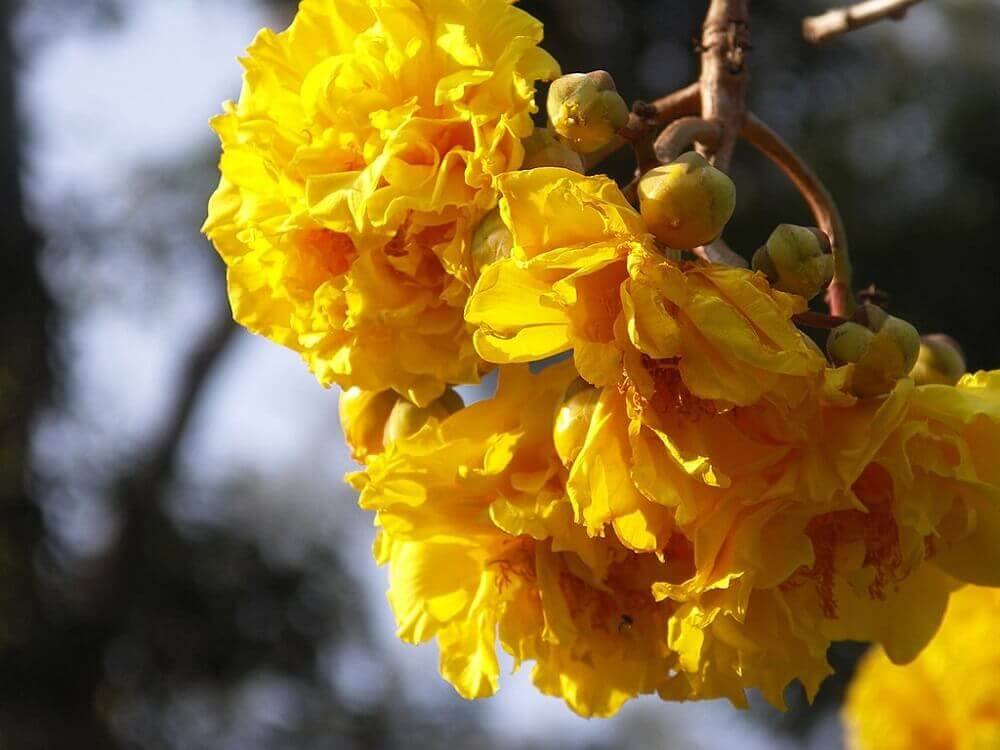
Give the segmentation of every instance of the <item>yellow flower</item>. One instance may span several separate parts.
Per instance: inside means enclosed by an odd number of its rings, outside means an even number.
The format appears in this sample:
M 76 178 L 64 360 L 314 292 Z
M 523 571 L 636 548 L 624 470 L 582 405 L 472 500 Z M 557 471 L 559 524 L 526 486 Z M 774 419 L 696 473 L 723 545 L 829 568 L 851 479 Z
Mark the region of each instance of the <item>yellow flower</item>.
M 1000 590 L 969 586 L 953 594 L 941 628 L 928 647 L 912 662 L 904 666 L 894 665 L 881 648 L 874 648 L 863 660 L 848 692 L 844 713 L 848 746 L 854 750 L 906 750 L 919 747 L 935 750 L 986 750 L 1000 746 L 1000 644 L 996 631 L 1000 616 Z
M 475 224 L 495 203 L 494 176 L 519 166 L 524 152 L 519 140 L 532 132 L 533 82 L 558 74 L 557 64 L 537 46 L 543 31 L 538 21 L 503 0 L 305 0 L 287 32 L 261 31 L 243 62 L 246 69 L 241 97 L 211 123 L 222 141 L 221 182 L 211 201 L 205 230 L 228 266 L 229 293 L 236 319 L 250 329 L 300 352 L 321 382 L 376 391 L 393 389 L 422 405 L 438 396 L 447 382 L 476 382 L 480 367 L 461 313 L 472 281 L 467 248 Z
M 580 374 L 595 385 L 614 385 L 622 378 L 622 353 L 664 362 L 679 371 L 686 387 L 698 397 L 728 406 L 750 404 L 767 394 L 790 401 L 803 397 L 806 377 L 817 378 L 824 368 L 823 356 L 795 329 L 790 317 L 806 308 L 801 297 L 773 291 L 760 273 L 708 264 L 679 264 L 658 252 L 640 216 L 627 202 L 613 182 L 602 176 L 586 177 L 559 168 L 540 168 L 506 175 L 499 180 L 501 216 L 513 235 L 512 256 L 491 265 L 480 277 L 466 307 L 466 319 L 478 327 L 474 345 L 485 360 L 501 363 L 532 361 L 571 349 Z
M 749 419 L 760 406 L 741 411 L 743 437 L 732 430 L 727 450 L 716 440 L 719 416 L 696 421 L 686 434 L 670 430 L 682 448 L 697 434 L 720 475 L 726 475 L 730 486 L 701 493 L 691 521 L 677 524 L 693 543 L 696 574 L 680 585 L 665 583 L 654 586 L 657 596 L 681 604 L 671 626 L 670 646 L 679 652 L 683 672 L 694 692 L 705 697 L 736 694 L 746 684 L 756 684 L 770 701 L 782 706 L 781 692 L 790 679 L 800 678 L 811 696 L 829 669 L 824 656 L 832 640 L 870 640 L 881 644 L 890 658 L 900 664 L 914 658 L 938 629 L 952 590 L 961 582 L 1000 586 L 1000 473 L 993 458 L 1000 435 L 1000 372 L 965 377 L 957 386 L 914 386 L 903 380 L 886 399 L 835 399 L 808 405 L 777 421 L 758 413 L 755 432 Z M 741 663 L 738 681 L 727 667 Z
M 478 326 L 474 345 L 485 360 L 500 363 L 535 361 L 573 348 L 577 368 L 582 376 L 596 385 L 616 381 L 620 368 L 620 354 L 615 345 L 614 323 L 621 306 L 618 287 L 627 276 L 626 260 L 630 250 L 652 245 L 639 215 L 627 202 L 614 182 L 603 176 L 584 176 L 563 168 L 547 167 L 506 174 L 498 180 L 501 216 L 514 241 L 510 256 L 484 268 L 466 308 L 466 321 Z
M 611 539 L 592 539 L 574 522 L 572 508 L 565 496 L 565 470 L 553 444 L 552 434 L 558 409 L 575 374 L 570 363 L 560 363 L 533 377 L 523 365 L 502 368 L 498 393 L 391 445 L 350 480 L 361 492 L 361 507 L 376 511 L 376 559 L 390 566 L 390 599 L 403 640 L 417 644 L 436 637 L 441 652 L 440 672 L 466 699 L 492 695 L 500 685 L 496 642 L 518 663 L 534 660 L 533 681 L 543 693 L 562 697 L 574 711 L 584 715 L 608 716 L 632 696 L 666 689 L 677 658 L 665 641 L 672 602 L 656 603 L 650 591 L 655 580 L 683 580 L 690 572 L 690 558 L 683 547 L 670 556 L 636 555 Z

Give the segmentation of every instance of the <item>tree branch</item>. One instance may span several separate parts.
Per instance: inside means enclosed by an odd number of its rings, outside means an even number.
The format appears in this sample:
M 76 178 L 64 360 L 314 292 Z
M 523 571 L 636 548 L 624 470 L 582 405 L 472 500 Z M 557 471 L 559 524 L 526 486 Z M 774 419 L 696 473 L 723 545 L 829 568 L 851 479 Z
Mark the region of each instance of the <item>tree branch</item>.
M 220 314 L 205 333 L 191 353 L 179 379 L 176 396 L 158 438 L 149 450 L 139 475 L 141 484 L 152 486 L 160 485 L 171 474 L 183 438 L 195 410 L 204 385 L 220 360 L 229 343 L 233 340 L 238 329 L 229 316 Z
M 670 93 L 652 102 L 637 102 L 634 106 L 634 111 L 641 116 L 655 121 L 661 124 L 667 124 L 682 116 L 697 114 L 700 108 L 701 100 L 701 87 L 699 82 L 695 82 L 686 87 Z
M 832 315 L 828 315 L 810 310 L 805 312 L 793 315 L 793 320 L 803 326 L 824 329 L 833 329 L 848 321 L 847 318 Z
M 898 20 L 902 19 L 909 8 L 920 0 L 866 0 L 848 7 L 833 9 L 822 14 L 804 19 L 802 23 L 802 32 L 805 38 L 812 43 L 818 44 L 855 29 L 866 26 L 887 18 Z
M 852 272 L 845 227 L 839 211 L 832 197 L 818 177 L 794 150 L 783 139 L 761 120 L 751 113 L 747 116 L 741 136 L 764 154 L 778 166 L 795 186 L 806 201 L 820 229 L 830 237 L 834 264 L 834 275 L 828 290 L 827 298 L 831 315 L 846 317 L 852 312 L 851 278 Z
M 673 161 L 686 149 L 694 143 L 699 143 L 709 148 L 717 147 L 721 137 L 721 127 L 717 121 L 708 121 L 696 116 L 688 116 L 675 120 L 663 130 L 654 142 L 654 151 L 657 158 L 661 163 L 667 163 Z
M 618 131 L 616 140 L 609 144 L 608 153 L 603 151 L 586 162 L 588 169 L 626 142 L 632 145 L 636 155 L 637 165 L 636 179 L 659 164 L 653 145 L 654 134 L 665 124 L 670 123 L 679 117 L 696 114 L 698 110 L 700 99 L 700 85 L 695 83 L 650 102 L 638 101 L 633 104 L 633 110 L 626 125 Z M 627 186 L 626 196 L 629 190 Z
M 734 147 L 742 128 L 746 110 L 745 102 L 747 83 L 745 56 L 750 46 L 749 41 L 747 0 L 711 0 L 704 24 L 701 42 L 701 75 L 699 80 L 701 99 L 702 119 L 718 121 L 722 131 L 720 140 L 715 148 L 707 151 L 711 162 L 718 168 L 724 171 L 728 169 Z

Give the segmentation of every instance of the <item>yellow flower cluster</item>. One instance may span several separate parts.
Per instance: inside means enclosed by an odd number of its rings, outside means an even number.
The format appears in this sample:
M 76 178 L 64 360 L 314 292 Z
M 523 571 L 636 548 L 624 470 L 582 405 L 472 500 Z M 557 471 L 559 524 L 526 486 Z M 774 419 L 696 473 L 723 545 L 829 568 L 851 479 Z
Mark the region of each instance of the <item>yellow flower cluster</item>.
M 557 170 L 535 170 L 501 178 L 501 212 L 515 240 L 511 258 L 494 264 L 481 277 L 467 307 L 467 318 L 479 325 L 475 342 L 484 357 L 504 362 L 529 361 L 572 348 L 579 372 L 601 390 L 567 479 L 567 494 L 578 520 L 594 538 L 612 534 L 627 549 L 669 560 L 665 549 L 691 546 L 694 572 L 686 581 L 654 583 L 653 596 L 674 605 L 666 638 L 686 679 L 670 697 L 726 697 L 742 705 L 744 688 L 754 685 L 779 707 L 788 681 L 798 678 L 812 695 L 829 670 L 824 656 L 831 640 L 877 640 L 897 662 L 912 659 L 936 629 L 955 579 L 1000 586 L 999 473 L 989 457 L 1000 436 L 1000 374 L 969 375 L 957 386 L 915 386 L 906 379 L 886 398 L 860 400 L 844 392 L 851 366 L 833 370 L 790 320 L 805 300 L 770 289 L 761 275 L 735 268 L 678 263 L 655 251 L 636 214 L 608 180 Z M 506 302 L 518 294 L 516 312 Z M 537 217 L 549 218 L 541 233 Z
M 491 695 L 499 685 L 498 645 L 518 663 L 534 661 L 534 684 L 584 715 L 610 716 L 630 697 L 653 693 L 670 700 L 725 697 L 740 706 L 752 687 L 780 707 L 787 684 L 798 678 L 811 696 L 830 670 L 825 652 L 836 639 L 872 640 L 897 663 L 913 659 L 937 630 L 952 590 L 966 582 L 1000 587 L 1000 372 L 969 375 L 952 387 L 885 378 L 889 391 L 861 399 L 851 391 L 861 356 L 836 369 L 794 323 L 807 300 L 773 288 L 763 261 L 760 272 L 682 259 L 608 178 L 548 165 L 523 170 L 521 139 L 531 135 L 532 87 L 558 68 L 537 46 L 542 27 L 504 0 L 307 0 L 287 33 L 263 32 L 251 49 L 242 97 L 214 124 L 223 141 L 222 181 L 205 228 L 227 263 L 233 311 L 244 325 L 301 351 L 322 382 L 344 386 L 340 412 L 348 444 L 364 468 L 348 478 L 377 519 L 376 559 L 390 567 L 390 600 L 404 641 L 439 643 L 442 675 L 467 699 Z M 706 221 L 679 215 L 703 204 L 704 177 L 727 180 L 693 155 L 678 174 L 653 186 L 666 216 L 699 229 L 698 242 L 716 233 L 731 212 L 732 197 Z M 493 365 L 501 370 L 496 395 L 466 407 L 450 385 L 474 382 Z M 558 145 L 570 120 L 539 133 Z M 669 201 L 671 189 L 695 191 L 697 200 Z M 769 255 L 774 283 L 802 290 L 779 273 Z M 573 359 L 547 365 L 541 361 L 571 351 Z
M 403 640 L 415 643 L 438 638 L 441 674 L 467 699 L 492 695 L 498 687 L 497 640 L 516 662 L 535 660 L 533 680 L 542 692 L 563 697 L 574 710 L 585 715 L 610 716 L 632 695 L 666 689 L 678 660 L 664 639 L 672 606 L 654 601 L 650 593 L 654 581 L 683 578 L 688 572 L 677 561 L 633 554 L 614 539 L 592 539 L 575 521 L 565 494 L 566 471 L 553 448 L 552 421 L 567 388 L 577 375 L 566 361 L 533 376 L 525 365 L 502 368 L 497 394 L 394 443 L 349 479 L 361 493 L 361 506 L 377 512 L 376 559 L 391 566 L 389 596 Z
M 471 282 L 468 244 L 476 222 L 495 205 L 494 176 L 519 167 L 523 158 L 521 139 L 532 133 L 534 81 L 558 75 L 558 65 L 538 47 L 542 24 L 504 0 L 304 0 L 291 26 L 282 34 L 263 29 L 247 52 L 242 96 L 211 123 L 222 141 L 221 184 L 211 200 L 205 230 L 227 265 L 229 294 L 235 318 L 247 328 L 300 352 L 321 383 L 377 390 L 393 389 L 422 404 L 438 396 L 448 382 L 477 382 L 483 365 L 475 354 L 462 312 Z
M 610 180 L 549 167 L 500 176 L 500 215 L 512 238 L 511 254 L 484 268 L 466 308 L 481 356 L 510 368 L 572 349 L 575 368 L 549 367 L 515 399 L 509 389 L 393 446 L 353 480 L 363 489 L 362 505 L 379 511 L 379 559 L 444 581 L 443 569 L 475 569 L 437 556 L 440 544 L 460 545 L 493 582 L 488 596 L 463 584 L 461 600 L 491 613 L 476 638 L 439 635 L 443 674 L 467 697 L 496 689 L 495 661 L 469 685 L 449 665 L 452 655 L 499 644 L 517 659 L 534 658 L 536 684 L 584 715 L 607 715 L 630 696 L 653 692 L 670 699 L 726 697 L 741 706 L 750 686 L 781 707 L 787 683 L 799 678 L 811 696 L 829 671 L 825 655 L 832 640 L 876 640 L 897 662 L 912 659 L 935 631 L 957 580 L 999 585 L 1000 473 L 989 457 L 1000 435 L 1000 374 L 969 375 L 955 387 L 901 381 L 888 397 L 859 399 L 845 391 L 852 367 L 833 369 L 790 319 L 806 308 L 803 298 L 772 290 L 761 274 L 741 269 L 673 261 L 655 246 L 638 215 Z M 557 550 L 590 602 L 601 591 L 609 595 L 598 617 L 563 603 L 581 598 L 576 582 L 546 595 L 539 548 Z M 394 578 L 392 598 L 404 639 L 423 640 L 437 631 L 408 631 L 414 609 L 431 605 L 417 593 L 428 586 Z M 504 600 L 509 582 L 489 567 L 500 562 L 539 610 Z M 538 467 L 528 472 L 502 443 L 538 431 L 523 459 Z M 509 474 L 498 485 L 480 482 L 481 466 L 501 457 Z M 514 617 L 534 640 L 530 648 L 505 636 Z M 503 551 L 529 546 L 535 560 L 513 564 Z M 462 607 L 447 627 L 466 628 L 473 610 Z M 570 650 L 554 624 L 565 620 L 574 626 Z M 497 508 L 519 507 L 517 525 Z M 568 383 L 578 371 L 590 384 Z M 616 565 L 594 560 L 610 553 Z M 548 677 L 557 663 L 560 681 Z M 598 688 L 615 685 L 614 697 Z
M 1000 746 L 1000 643 L 995 634 L 1000 618 L 1000 590 L 969 586 L 953 594 L 941 629 L 928 646 L 914 661 L 905 666 L 895 666 L 881 649 L 875 648 L 865 657 L 849 690 L 844 713 L 848 747 L 854 750 L 909 750 L 913 748 L 931 748 L 943 750 L 987 750 Z

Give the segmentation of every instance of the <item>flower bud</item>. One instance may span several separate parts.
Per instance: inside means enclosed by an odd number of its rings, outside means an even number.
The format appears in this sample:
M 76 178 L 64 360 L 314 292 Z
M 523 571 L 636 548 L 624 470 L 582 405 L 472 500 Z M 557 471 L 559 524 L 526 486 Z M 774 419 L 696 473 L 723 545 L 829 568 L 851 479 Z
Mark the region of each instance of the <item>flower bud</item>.
M 765 245 L 758 249 L 752 260 L 752 268 L 765 274 L 775 289 L 811 299 L 829 284 L 833 275 L 833 257 L 830 253 L 830 243 L 826 235 L 818 229 L 785 224 L 780 224 L 770 235 Z
M 592 386 L 581 378 L 577 378 L 568 388 L 563 403 L 558 412 L 553 432 L 554 443 L 557 453 L 565 466 L 569 468 L 582 448 L 600 395 L 600 390 Z
M 916 328 L 908 322 L 895 316 L 889 316 L 881 329 L 876 335 L 876 341 L 880 337 L 887 336 L 893 347 L 899 353 L 901 364 L 902 377 L 907 376 L 914 366 L 918 358 L 920 347 L 920 335 Z
M 920 346 L 919 334 L 911 324 L 899 318 L 889 315 L 876 305 L 866 304 L 861 306 L 855 314 L 854 321 L 843 324 L 832 331 L 826 345 L 832 361 L 837 364 L 853 363 L 854 367 L 850 383 L 852 391 L 857 395 L 865 397 L 878 395 L 889 392 L 898 380 L 910 373 L 916 361 Z
M 852 316 L 852 320 L 865 327 L 872 332 L 877 333 L 883 327 L 890 317 L 884 308 L 870 302 L 865 302 L 859 305 Z
M 628 122 L 629 108 L 617 91 L 610 75 L 604 71 L 595 71 L 588 74 L 567 74 L 554 81 L 550 86 L 547 102 L 549 120 L 555 132 L 564 139 L 571 148 L 579 153 L 591 153 L 607 145 L 616 136 L 616 131 Z
M 669 164 L 652 169 L 642 176 L 638 188 L 641 214 L 649 229 L 661 243 L 672 249 L 689 249 L 708 244 L 719 236 L 735 209 L 735 186 L 726 174 L 715 168 L 695 152 L 687 152 Z
M 359 462 L 364 462 L 368 455 L 381 453 L 383 449 L 383 434 L 391 413 L 399 397 L 394 391 L 366 391 L 355 386 L 341 393 L 338 406 L 340 420 L 346 442 L 350 449 L 352 457 Z
M 406 399 L 400 398 L 393 407 L 385 426 L 383 436 L 383 442 L 385 446 L 416 433 L 431 419 L 442 420 L 462 409 L 465 405 L 460 396 L 450 387 L 444 391 L 443 395 L 425 407 L 418 407 Z
M 866 328 L 854 322 L 847 322 L 833 329 L 827 339 L 827 352 L 832 362 L 839 366 L 860 361 L 870 346 L 874 334 Z
M 955 385 L 967 369 L 961 346 L 952 338 L 943 334 L 931 334 L 921 338 L 920 348 L 916 363 L 910 373 L 910 377 L 919 385 L 934 384 Z
M 513 243 L 513 239 L 509 230 L 503 222 L 498 209 L 494 209 L 483 218 L 473 234 L 471 245 L 471 256 L 474 273 L 478 276 L 485 267 L 499 260 L 509 257 Z
M 556 138 L 552 131 L 547 128 L 535 128 L 533 134 L 522 141 L 525 153 L 521 168 L 528 169 L 550 166 L 561 167 L 583 174 L 585 170 L 583 160 L 578 153 Z

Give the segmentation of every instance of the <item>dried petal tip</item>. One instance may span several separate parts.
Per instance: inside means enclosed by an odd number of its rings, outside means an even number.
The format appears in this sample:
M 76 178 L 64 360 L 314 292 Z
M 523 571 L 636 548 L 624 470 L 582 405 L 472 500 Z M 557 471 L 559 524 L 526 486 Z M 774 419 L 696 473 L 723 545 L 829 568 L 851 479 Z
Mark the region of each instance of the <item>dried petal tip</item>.
M 720 235 L 735 209 L 735 186 L 726 174 L 712 166 L 696 152 L 687 152 L 670 163 L 650 170 L 641 179 L 639 185 L 640 211 L 650 230 L 658 240 L 668 247 L 676 249 L 690 249 L 710 243 Z
M 787 224 L 781 224 L 772 232 L 765 245 L 758 249 L 752 260 L 752 268 L 765 274 L 775 289 L 799 295 L 810 300 L 830 283 L 833 275 L 833 258 L 830 254 L 830 243 L 827 235 L 818 229 Z
M 629 108 L 617 91 L 610 75 L 603 70 L 587 74 L 576 73 L 564 75 L 552 83 L 547 100 L 547 111 L 552 128 L 573 150 L 584 154 L 593 152 L 608 144 L 628 121 Z
M 955 385 L 968 369 L 961 347 L 953 338 L 944 334 L 931 334 L 921 338 L 917 361 L 910 373 L 910 377 L 919 385 L 936 384 Z

